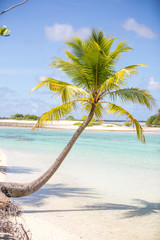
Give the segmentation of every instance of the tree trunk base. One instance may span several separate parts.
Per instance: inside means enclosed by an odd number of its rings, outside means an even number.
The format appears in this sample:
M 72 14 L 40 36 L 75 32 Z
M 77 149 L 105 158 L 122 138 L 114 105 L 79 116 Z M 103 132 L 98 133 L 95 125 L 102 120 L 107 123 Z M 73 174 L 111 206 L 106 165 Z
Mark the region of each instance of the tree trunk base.
M 27 240 L 31 240 L 31 234 L 30 232 L 25 225 L 25 223 L 22 217 L 20 217 L 21 215 L 21 211 L 20 207 L 4 194 L 1 191 L 0 194 L 0 239 Z
M 1 192 L 0 193 L 0 210 L 3 209 L 5 209 L 7 206 L 7 204 L 8 206 L 11 201 L 6 195 Z

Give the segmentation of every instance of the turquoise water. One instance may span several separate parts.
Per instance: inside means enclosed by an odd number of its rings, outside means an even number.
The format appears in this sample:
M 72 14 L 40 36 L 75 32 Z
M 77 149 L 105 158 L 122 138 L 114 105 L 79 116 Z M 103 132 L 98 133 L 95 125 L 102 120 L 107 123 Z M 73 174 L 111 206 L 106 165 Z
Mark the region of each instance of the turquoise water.
M 118 164 L 122 165 L 140 167 L 153 169 L 157 170 L 160 166 L 160 133 L 145 133 L 146 140 L 146 144 L 143 144 L 139 141 L 138 141 L 135 133 L 109 132 L 98 132 L 84 131 L 71 151 L 71 158 L 75 155 L 78 157 L 80 155 L 79 161 L 83 162 L 86 161 L 91 162 L 95 164 Z M 57 156 L 73 135 L 74 131 L 70 130 L 37 130 L 33 132 L 29 129 L 25 128 L 0 128 L 0 149 L 10 149 L 20 151 L 33 152 L 39 154 L 44 154 Z
M 85 131 L 81 135 L 64 162 L 62 169 L 70 175 L 79 180 L 82 184 L 93 186 L 104 191 L 108 186 L 110 184 L 117 178 L 117 185 L 113 185 L 118 188 L 121 181 L 123 187 L 131 179 L 130 185 L 134 185 L 137 180 L 137 185 L 135 185 L 135 190 L 139 184 L 146 182 L 146 193 L 150 191 L 153 185 L 155 194 L 159 190 L 158 183 L 160 180 L 160 133 L 145 133 L 146 144 L 142 144 L 137 138 L 135 133 L 109 132 L 99 132 Z M 0 149 L 4 150 L 8 154 L 9 160 L 9 165 L 16 166 L 19 164 L 20 160 L 19 153 L 23 153 L 23 161 L 26 161 L 26 167 L 32 168 L 32 159 L 34 159 L 34 167 L 36 165 L 42 168 L 48 168 L 58 155 L 70 139 L 74 132 L 71 130 L 50 130 L 52 129 L 37 130 L 33 132 L 27 128 L 6 128 L 0 127 Z M 19 162 L 16 163 L 16 155 Z M 129 189 L 129 185 L 125 186 Z

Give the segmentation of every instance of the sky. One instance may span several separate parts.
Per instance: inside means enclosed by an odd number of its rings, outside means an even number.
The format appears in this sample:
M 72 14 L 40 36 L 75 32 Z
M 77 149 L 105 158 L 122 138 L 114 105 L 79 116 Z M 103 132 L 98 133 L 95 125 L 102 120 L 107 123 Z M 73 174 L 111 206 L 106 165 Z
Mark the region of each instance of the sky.
M 52 77 L 59 80 L 71 82 L 64 74 L 49 67 L 49 65 L 56 56 L 65 59 L 64 50 L 66 47 L 64 41 L 76 35 L 83 39 L 87 38 L 93 28 L 102 29 L 105 34 L 110 37 L 118 37 L 116 44 L 125 39 L 134 50 L 124 53 L 120 61 L 116 66 L 116 70 L 132 64 L 147 64 L 148 67 L 139 68 L 139 74 L 131 78 L 127 87 L 138 87 L 142 89 L 147 89 L 154 98 L 156 102 L 157 106 L 151 110 L 137 104 L 134 105 L 130 103 L 123 105 L 119 102 L 119 104 L 129 110 L 132 115 L 139 120 L 145 120 L 150 116 L 157 113 L 157 109 L 160 108 L 160 10 L 160 0 L 76 0 L 28 0 L 26 3 L 5 13 L 0 16 L 0 26 L 6 25 L 11 32 L 9 37 L 0 37 L 0 117 L 8 117 L 17 113 L 28 114 L 34 114 L 38 116 L 61 103 L 60 99 L 54 98 L 52 94 L 45 88 L 40 89 L 30 94 L 29 91 L 34 87 L 45 77 Z M 22 1 L 20 0 L 0 0 L 0 12 Z M 79 111 L 71 113 L 75 117 L 79 118 L 85 114 Z M 103 119 L 107 119 L 111 120 L 112 116 L 103 115 Z

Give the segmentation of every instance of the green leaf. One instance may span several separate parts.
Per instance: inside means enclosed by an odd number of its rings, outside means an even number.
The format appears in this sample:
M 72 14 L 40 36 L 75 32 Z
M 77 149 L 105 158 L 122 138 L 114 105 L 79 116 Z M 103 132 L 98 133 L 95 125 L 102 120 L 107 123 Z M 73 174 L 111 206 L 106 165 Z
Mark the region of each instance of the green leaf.
M 142 66 L 148 66 L 144 64 L 138 64 L 136 65 L 131 65 L 119 70 L 106 80 L 104 82 L 100 88 L 99 90 L 98 97 L 102 92 L 104 93 L 105 91 L 107 95 L 108 92 L 110 92 L 115 89 L 119 89 L 121 86 L 125 86 L 129 78 L 138 73 L 137 68 L 137 67 Z
M 78 97 L 89 95 L 91 95 L 88 92 L 81 88 L 77 86 L 70 84 L 66 82 L 60 81 L 52 78 L 48 78 L 46 77 L 44 81 L 42 81 L 35 87 L 30 91 L 30 93 L 43 86 L 44 86 L 48 87 L 51 91 L 57 93 L 61 98 L 63 103 L 65 103 Z
M 39 120 L 37 122 L 32 129 L 33 131 L 35 128 L 42 127 L 46 124 L 46 123 L 51 122 L 54 120 L 58 120 L 63 117 L 66 117 L 72 110 L 76 108 L 76 105 L 74 101 L 72 102 L 65 103 L 54 108 L 50 110 L 43 114 Z
M 139 122 L 126 110 L 123 108 L 117 105 L 112 103 L 106 102 L 108 106 L 107 105 L 106 112 L 108 114 L 113 114 L 114 116 L 121 117 L 122 115 L 126 115 L 128 119 L 132 122 L 134 128 L 135 125 L 137 134 L 138 139 L 142 141 L 144 144 L 145 142 L 145 138 L 143 134 L 143 129 Z
M 141 90 L 138 88 L 126 88 L 124 89 L 120 89 L 113 92 L 108 93 L 108 95 L 112 101 L 115 101 L 117 98 L 118 96 L 122 101 L 123 102 L 129 102 L 129 101 L 133 103 L 138 103 L 146 106 L 148 109 L 152 109 L 152 107 L 156 105 L 155 100 L 153 98 L 145 89 Z
M 10 36 L 8 33 L 12 32 L 6 28 L 8 27 L 4 26 L 2 29 L 0 26 L 0 35 L 5 37 Z

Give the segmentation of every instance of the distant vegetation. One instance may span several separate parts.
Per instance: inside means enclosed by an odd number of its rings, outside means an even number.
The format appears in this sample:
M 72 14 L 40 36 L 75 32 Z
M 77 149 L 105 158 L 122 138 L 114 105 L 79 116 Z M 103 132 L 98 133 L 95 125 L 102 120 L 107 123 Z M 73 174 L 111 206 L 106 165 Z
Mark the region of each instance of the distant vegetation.
M 87 127 L 90 127 L 95 125 L 96 119 L 95 120 L 94 116 L 90 122 Z M 85 120 L 87 116 L 85 114 L 81 119 L 81 121 L 84 121 Z M 76 122 L 78 123 L 74 123 L 74 125 L 78 125 L 78 126 L 82 125 L 82 122 Z
M 83 124 L 81 122 L 77 122 L 75 123 L 74 124 L 74 125 L 78 125 L 79 126 Z M 96 125 L 93 123 L 89 123 L 87 127 L 90 127 Z
M 158 109 L 158 114 L 152 116 L 147 119 L 146 124 L 148 127 L 153 127 L 151 126 L 156 127 L 160 127 L 160 109 Z
M 0 117 L 0 119 L 8 119 L 5 117 Z
M 77 119 L 76 119 L 72 116 L 71 115 L 65 118 L 67 119 L 64 120 L 77 121 Z
M 9 118 L 9 119 L 22 120 L 38 120 L 39 118 L 39 117 L 35 115 L 31 115 L 27 114 L 28 115 L 18 114 L 18 113 L 14 115 Z
M 97 120 L 96 123 L 98 125 L 99 125 L 106 123 L 102 120 Z
M 134 124 L 131 123 L 133 122 L 128 121 L 127 120 L 124 124 L 125 126 L 129 127 Z
M 100 125 L 104 123 L 105 122 L 101 120 L 97 120 L 93 117 L 91 121 L 90 122 L 87 127 L 95 126 L 96 125 Z M 85 114 L 83 117 L 82 115 L 81 121 L 84 121 L 87 117 Z M 83 122 L 78 122 L 73 124 L 76 125 L 80 126 L 82 123 Z
M 82 116 L 81 120 L 84 121 L 87 117 L 87 115 L 83 115 L 85 116 Z

